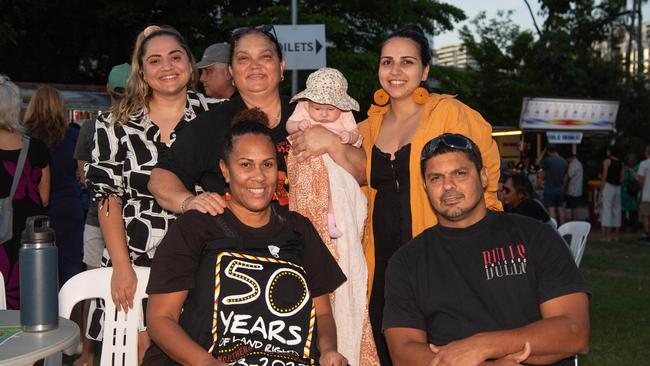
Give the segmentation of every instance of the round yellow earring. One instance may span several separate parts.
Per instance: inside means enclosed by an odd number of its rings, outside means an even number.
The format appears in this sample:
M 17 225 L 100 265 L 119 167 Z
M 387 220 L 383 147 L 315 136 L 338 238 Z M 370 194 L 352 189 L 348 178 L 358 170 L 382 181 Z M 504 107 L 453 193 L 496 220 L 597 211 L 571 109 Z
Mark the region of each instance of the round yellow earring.
M 429 93 L 427 89 L 423 87 L 417 87 L 412 94 L 412 98 L 415 103 L 421 105 L 425 104 L 427 102 Z
M 375 104 L 379 106 L 383 106 L 387 105 L 390 99 L 390 98 L 387 92 L 382 88 L 379 88 L 374 94 L 373 99 Z

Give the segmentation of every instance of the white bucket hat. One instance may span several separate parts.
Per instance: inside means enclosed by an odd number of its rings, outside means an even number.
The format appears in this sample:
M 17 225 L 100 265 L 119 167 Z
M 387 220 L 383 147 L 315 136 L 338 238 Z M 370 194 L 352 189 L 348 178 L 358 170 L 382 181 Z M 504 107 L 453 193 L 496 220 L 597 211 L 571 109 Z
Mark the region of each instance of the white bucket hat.
M 294 96 L 290 102 L 306 99 L 316 103 L 332 105 L 341 110 L 348 111 L 352 110 L 359 111 L 359 106 L 358 102 L 347 94 L 348 85 L 347 81 L 341 72 L 332 68 L 322 68 L 309 75 L 306 84 L 306 89 Z

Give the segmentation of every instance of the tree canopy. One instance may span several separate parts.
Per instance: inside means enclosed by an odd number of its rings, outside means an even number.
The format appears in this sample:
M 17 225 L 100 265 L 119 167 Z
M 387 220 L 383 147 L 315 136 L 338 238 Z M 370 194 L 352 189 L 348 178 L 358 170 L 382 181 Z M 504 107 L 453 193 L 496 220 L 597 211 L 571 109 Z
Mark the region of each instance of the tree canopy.
M 626 26 L 628 12 L 625 0 L 540 0 L 544 21 L 538 32 L 523 31 L 511 21 L 511 12 L 500 11 L 494 19 L 488 19 L 483 12 L 471 21 L 471 27 L 464 27 L 461 32 L 462 41 L 475 62 L 475 67 L 464 70 L 455 70 L 443 67 L 434 67 L 432 73 L 445 93 L 458 94 L 459 98 L 482 113 L 494 125 L 517 126 L 523 97 L 543 97 L 616 100 L 620 102 L 615 138 L 627 151 L 639 153 L 650 140 L 650 121 L 646 118 L 650 112 L 650 94 L 647 89 L 647 78 L 626 83 L 620 58 L 603 58 L 594 46 L 606 40 L 616 44 L 621 40 L 619 30 Z M 603 157 L 604 146 L 610 138 L 585 140 L 580 148 L 599 154 L 594 156 Z
M 238 27 L 257 24 L 291 24 L 290 2 L 273 0 L 230 0 L 220 1 L 190 0 L 181 2 L 166 0 L 149 1 L 101 0 L 96 1 L 64 0 L 56 1 L 34 0 L 1 0 L 0 25 L 0 72 L 9 74 L 13 80 L 41 82 L 104 84 L 108 72 L 113 65 L 129 61 L 135 37 L 146 26 L 152 24 L 165 24 L 173 26 L 185 36 L 196 57 L 200 57 L 204 48 L 215 42 L 228 40 L 230 31 Z M 429 34 L 453 29 L 454 24 L 466 18 L 462 10 L 441 1 L 419 0 L 372 1 L 366 0 L 336 1 L 306 0 L 299 2 L 299 24 L 322 23 L 326 25 L 328 64 L 341 70 L 349 79 L 350 93 L 367 102 L 378 85 L 376 78 L 377 50 L 383 37 L 405 23 L 417 23 Z M 303 82 L 308 72 L 300 72 Z

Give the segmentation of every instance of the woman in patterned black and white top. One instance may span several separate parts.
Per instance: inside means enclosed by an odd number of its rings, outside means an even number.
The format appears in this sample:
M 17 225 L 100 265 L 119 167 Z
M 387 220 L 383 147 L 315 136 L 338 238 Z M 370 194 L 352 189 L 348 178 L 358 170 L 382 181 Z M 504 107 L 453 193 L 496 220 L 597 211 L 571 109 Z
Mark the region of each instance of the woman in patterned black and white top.
M 197 116 L 218 101 L 192 91 L 196 78 L 195 61 L 183 37 L 174 28 L 150 26 L 137 37 L 132 58 L 132 71 L 127 83 L 126 94 L 120 103 L 96 121 L 95 147 L 92 153 L 92 163 L 87 166 L 86 176 L 95 200 L 99 201 L 99 219 L 108 254 L 104 264 L 113 266 L 111 294 L 118 310 L 126 311 L 132 307 L 137 281 L 132 265 L 150 266 L 156 247 L 176 216 L 159 206 L 147 188 L 150 172 L 176 139 L 177 133 Z M 96 339 L 101 333 L 101 326 L 96 322 L 90 325 L 89 335 Z M 139 338 L 139 351 L 144 352 L 149 342 L 145 332 L 141 332 Z M 91 314 L 91 319 L 97 319 L 97 314 Z

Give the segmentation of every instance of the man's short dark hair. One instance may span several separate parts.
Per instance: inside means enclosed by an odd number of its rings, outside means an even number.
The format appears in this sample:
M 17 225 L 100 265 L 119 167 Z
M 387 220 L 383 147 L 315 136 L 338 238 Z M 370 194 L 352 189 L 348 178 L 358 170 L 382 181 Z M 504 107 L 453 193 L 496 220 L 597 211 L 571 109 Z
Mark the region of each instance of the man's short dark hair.
M 553 144 L 548 144 L 546 148 L 546 151 L 549 153 L 557 153 L 558 151 L 557 147 Z
M 460 134 L 453 134 L 447 133 L 430 140 L 423 148 L 421 154 L 421 174 L 424 176 L 427 161 L 432 157 L 452 152 L 463 152 L 467 157 L 475 166 L 479 174 L 483 167 L 482 157 L 479 148 L 472 140 L 465 136 Z

